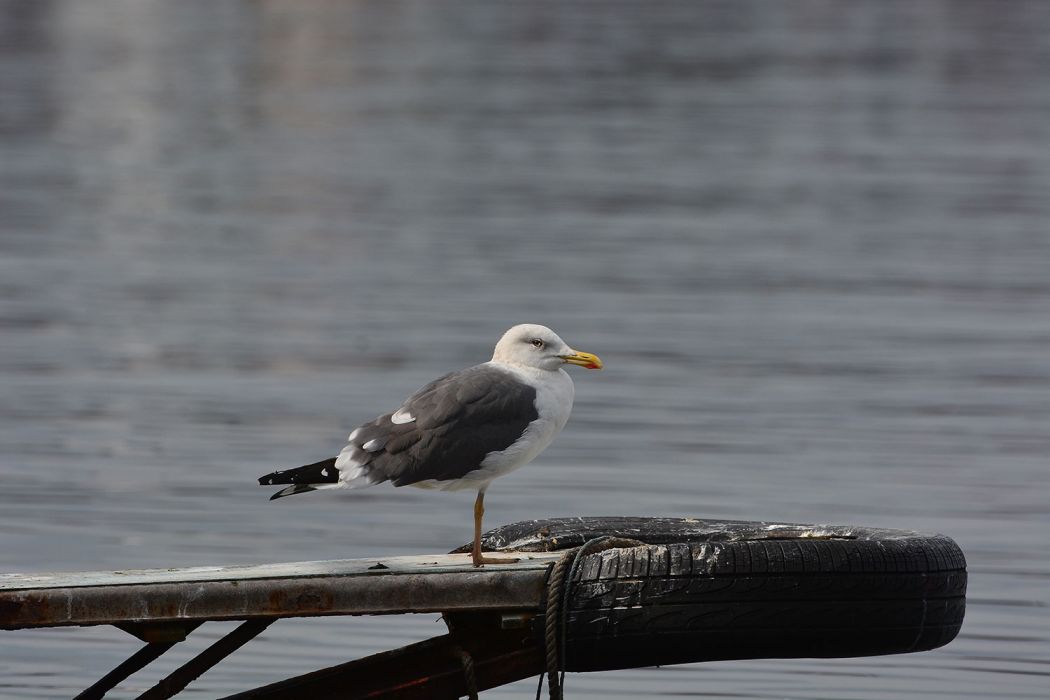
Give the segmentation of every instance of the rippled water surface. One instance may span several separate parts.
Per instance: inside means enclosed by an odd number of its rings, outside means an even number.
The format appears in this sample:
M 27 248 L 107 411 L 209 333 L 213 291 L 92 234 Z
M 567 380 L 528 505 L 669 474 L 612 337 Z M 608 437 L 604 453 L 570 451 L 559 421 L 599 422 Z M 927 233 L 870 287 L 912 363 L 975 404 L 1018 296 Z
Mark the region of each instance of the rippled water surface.
M 542 321 L 607 362 L 604 373 L 578 372 L 576 412 L 564 434 L 536 463 L 494 484 L 487 500 L 489 525 L 543 516 L 633 514 L 848 523 L 944 532 L 958 540 L 971 562 L 968 619 L 958 640 L 934 653 L 868 659 L 729 662 L 569 676 L 571 698 L 687 696 L 750 698 L 1044 698 L 1050 685 L 1050 99 L 1050 3 L 961 2 L 536 3 L 35 1 L 0 4 L 0 571 L 71 570 L 286 561 L 445 551 L 469 539 L 471 496 L 386 488 L 267 502 L 256 475 L 333 455 L 348 431 L 439 373 L 487 359 L 496 337 L 515 321 Z M 435 616 L 283 621 L 190 687 L 187 698 L 215 697 L 442 633 Z M 0 698 L 70 698 L 138 648 L 133 639 L 108 627 L 0 633 Z M 112 694 L 129 699 L 231 627 L 215 623 Z M 486 692 L 490 698 L 531 698 L 533 680 Z

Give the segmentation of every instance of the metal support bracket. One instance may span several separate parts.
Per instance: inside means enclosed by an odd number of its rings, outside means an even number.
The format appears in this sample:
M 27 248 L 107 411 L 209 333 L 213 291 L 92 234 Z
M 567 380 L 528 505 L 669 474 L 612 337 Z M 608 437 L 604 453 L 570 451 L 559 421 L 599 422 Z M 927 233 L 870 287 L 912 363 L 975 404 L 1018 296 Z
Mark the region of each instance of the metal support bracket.
M 167 700 L 183 690 L 187 685 L 259 634 L 277 619 L 275 618 L 260 618 L 245 621 L 231 632 L 220 639 L 141 695 L 136 700 Z
M 198 622 L 175 622 L 171 623 L 121 623 L 118 627 L 148 643 L 94 684 L 78 695 L 74 700 L 100 700 L 113 688 L 154 661 L 178 643 L 185 640 L 186 636 L 202 623 Z M 276 618 L 250 619 L 223 637 L 140 696 L 137 700 L 166 700 L 180 692 L 191 682 L 252 639 L 274 622 Z
M 544 667 L 543 652 L 531 624 L 509 629 L 504 628 L 501 613 L 493 612 L 445 616 L 451 633 L 420 642 L 226 697 L 222 700 L 293 700 L 307 697 L 313 700 L 330 700 L 365 697 L 376 700 L 450 700 L 468 695 L 471 690 L 465 677 L 463 651 L 470 655 L 476 690 L 483 690 L 539 674 Z
M 177 621 L 175 622 L 135 622 L 119 623 L 114 626 L 145 642 L 152 643 L 175 643 L 184 641 L 189 634 L 203 623 L 203 621 Z

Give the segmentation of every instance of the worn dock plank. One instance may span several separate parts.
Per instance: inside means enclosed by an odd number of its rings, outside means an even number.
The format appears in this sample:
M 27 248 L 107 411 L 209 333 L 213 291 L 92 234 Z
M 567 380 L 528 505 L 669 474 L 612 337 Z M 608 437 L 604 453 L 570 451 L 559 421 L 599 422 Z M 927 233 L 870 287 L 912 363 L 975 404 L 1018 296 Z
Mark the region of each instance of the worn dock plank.
M 516 563 L 473 568 L 468 554 L 428 555 L 240 566 L 29 574 L 0 574 L 0 629 L 77 625 L 180 622 L 323 615 L 351 615 L 494 610 L 531 610 L 539 608 L 546 566 L 559 557 L 559 553 L 529 553 Z

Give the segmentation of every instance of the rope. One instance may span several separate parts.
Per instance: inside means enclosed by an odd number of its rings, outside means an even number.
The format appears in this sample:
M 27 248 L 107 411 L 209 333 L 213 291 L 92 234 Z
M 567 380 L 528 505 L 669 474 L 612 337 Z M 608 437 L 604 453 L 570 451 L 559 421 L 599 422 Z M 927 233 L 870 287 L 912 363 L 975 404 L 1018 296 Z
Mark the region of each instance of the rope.
M 473 659 L 469 653 L 464 650 L 460 650 L 460 658 L 463 669 L 464 680 L 469 700 L 478 700 L 478 693 Z
M 548 692 L 550 700 L 563 700 L 566 659 L 567 629 L 568 616 L 565 611 L 571 600 L 572 581 L 577 577 L 579 565 L 585 556 L 609 549 L 642 546 L 642 542 L 618 537 L 602 536 L 588 541 L 581 546 L 566 551 L 563 556 L 548 568 L 545 586 L 545 627 L 546 673 L 548 680 Z M 539 700 L 542 690 L 544 672 L 541 672 L 535 698 Z
M 547 590 L 547 605 L 545 613 L 545 642 L 548 683 L 548 692 L 550 700 L 562 700 L 563 696 L 562 687 L 562 680 L 559 676 L 561 664 L 559 663 L 563 650 L 559 645 L 558 633 L 561 616 L 561 605 L 564 598 L 564 580 L 566 571 L 571 560 L 571 555 L 582 550 L 581 546 L 568 552 L 554 564 Z

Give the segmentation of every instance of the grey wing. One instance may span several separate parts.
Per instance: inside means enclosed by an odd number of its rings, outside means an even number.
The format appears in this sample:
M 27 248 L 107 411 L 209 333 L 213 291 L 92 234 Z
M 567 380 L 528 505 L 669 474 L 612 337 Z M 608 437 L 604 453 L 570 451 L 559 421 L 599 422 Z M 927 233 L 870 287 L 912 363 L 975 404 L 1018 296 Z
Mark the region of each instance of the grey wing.
M 335 466 L 349 478 L 364 477 L 370 484 L 388 480 L 398 487 L 423 481 L 459 479 L 476 470 L 489 453 L 504 450 L 520 438 L 530 423 L 539 417 L 535 403 L 536 391 L 509 372 L 489 365 L 479 365 L 441 378 L 416 391 L 395 413 L 382 415 L 372 422 L 361 426 L 351 434 L 350 442 L 339 456 Z

